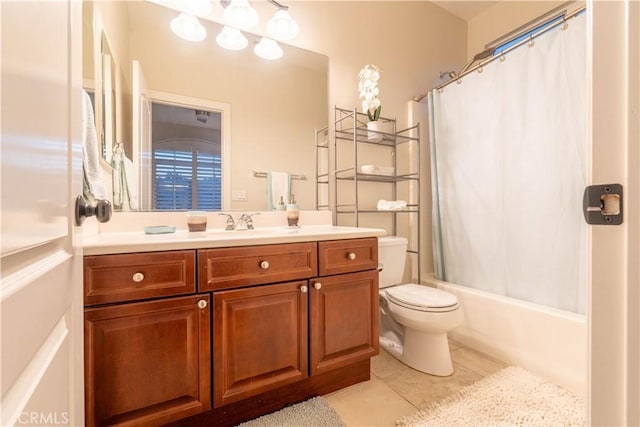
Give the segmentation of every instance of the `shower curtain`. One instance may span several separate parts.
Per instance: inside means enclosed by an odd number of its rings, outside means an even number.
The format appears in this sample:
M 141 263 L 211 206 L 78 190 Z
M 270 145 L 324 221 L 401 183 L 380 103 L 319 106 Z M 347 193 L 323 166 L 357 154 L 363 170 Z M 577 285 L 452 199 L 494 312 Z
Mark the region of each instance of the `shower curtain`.
M 582 217 L 582 196 L 587 178 L 586 101 L 586 13 L 569 20 L 567 29 L 556 28 L 530 42 L 507 53 L 500 59 L 429 95 L 434 217 L 434 252 L 436 277 L 449 282 L 581 314 L 585 312 L 587 227 Z

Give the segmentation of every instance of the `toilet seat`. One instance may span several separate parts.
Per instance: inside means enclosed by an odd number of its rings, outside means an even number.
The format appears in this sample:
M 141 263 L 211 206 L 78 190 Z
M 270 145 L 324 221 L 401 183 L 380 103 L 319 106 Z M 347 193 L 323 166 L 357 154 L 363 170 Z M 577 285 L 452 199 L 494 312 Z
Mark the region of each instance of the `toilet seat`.
M 391 287 L 385 289 L 387 297 L 394 303 L 413 310 L 429 312 L 447 312 L 455 310 L 459 307 L 457 299 L 455 296 L 447 292 L 431 287 L 414 284 L 405 284 Z

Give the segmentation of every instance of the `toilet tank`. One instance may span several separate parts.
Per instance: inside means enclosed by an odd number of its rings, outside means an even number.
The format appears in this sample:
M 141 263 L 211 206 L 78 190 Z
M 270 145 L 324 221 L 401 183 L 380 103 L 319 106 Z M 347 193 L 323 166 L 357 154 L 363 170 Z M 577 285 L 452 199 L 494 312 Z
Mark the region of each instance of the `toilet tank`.
M 407 246 L 408 242 L 406 238 L 397 236 L 386 236 L 378 238 L 378 261 L 384 266 L 379 275 L 379 287 L 382 288 L 395 285 L 400 284 L 403 278 Z

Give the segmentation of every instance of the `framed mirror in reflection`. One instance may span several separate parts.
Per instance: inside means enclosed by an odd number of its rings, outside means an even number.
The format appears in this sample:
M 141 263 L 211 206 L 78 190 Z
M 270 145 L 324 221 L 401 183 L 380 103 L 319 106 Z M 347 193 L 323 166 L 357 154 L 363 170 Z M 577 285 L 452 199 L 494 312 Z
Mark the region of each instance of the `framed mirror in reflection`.
M 101 80 L 102 84 L 101 93 L 101 128 L 98 133 L 98 139 L 101 145 L 100 151 L 104 159 L 109 162 L 113 150 L 117 126 L 116 125 L 117 116 L 116 111 L 116 76 L 117 74 L 115 62 L 106 36 L 103 32 L 100 39 L 100 50 Z
M 104 124 L 112 114 L 113 148 L 120 148 L 131 172 L 124 174 L 130 195 L 138 203 L 122 203 L 122 210 L 181 210 L 185 209 L 228 210 L 264 210 L 267 206 L 266 179 L 253 177 L 252 171 L 279 171 L 308 176 L 306 181 L 293 181 L 291 190 L 302 209 L 315 209 L 315 159 L 314 132 L 328 123 L 327 57 L 283 44 L 284 56 L 276 62 L 258 58 L 252 48 L 259 38 L 248 34 L 249 47 L 242 51 L 228 51 L 216 45 L 215 38 L 223 26 L 201 18 L 208 35 L 202 42 L 190 42 L 181 39 L 171 32 L 169 24 L 178 12 L 156 4 L 138 1 L 116 2 L 103 1 L 92 3 L 93 22 L 105 36 L 114 65 L 116 77 L 113 108 L 104 105 Z M 174 161 L 171 174 L 165 170 L 169 149 L 177 156 L 189 152 L 193 168 L 189 171 L 183 168 L 187 161 Z M 179 129 L 201 132 L 209 126 L 218 126 L 212 143 L 198 135 L 180 134 Z M 158 131 L 156 116 L 165 117 L 164 129 L 171 129 L 171 135 Z M 121 172 L 113 182 L 115 191 L 123 188 Z M 247 194 L 245 200 L 231 200 L 231 193 Z M 105 143 L 105 159 L 109 161 L 109 145 Z M 207 113 L 209 118 L 205 123 L 197 120 Z M 96 34 L 96 28 L 84 34 Z M 168 204 L 170 194 L 174 201 Z

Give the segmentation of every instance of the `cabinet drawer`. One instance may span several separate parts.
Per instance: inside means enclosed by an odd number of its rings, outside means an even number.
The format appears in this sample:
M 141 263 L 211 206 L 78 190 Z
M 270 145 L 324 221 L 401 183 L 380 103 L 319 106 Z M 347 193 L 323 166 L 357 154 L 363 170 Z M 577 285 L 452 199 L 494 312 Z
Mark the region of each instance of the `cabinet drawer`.
M 378 265 L 378 261 L 377 238 L 368 238 L 344 240 L 318 242 L 319 260 L 319 275 L 322 276 L 376 269 Z
M 172 251 L 166 252 L 90 256 L 84 257 L 84 305 L 92 305 L 137 300 L 158 297 L 191 293 L 195 293 L 195 251 Z
M 213 249 L 198 251 L 198 278 L 200 291 L 215 290 L 309 278 L 317 275 L 317 245 L 314 241 L 309 243 L 301 243 Z

